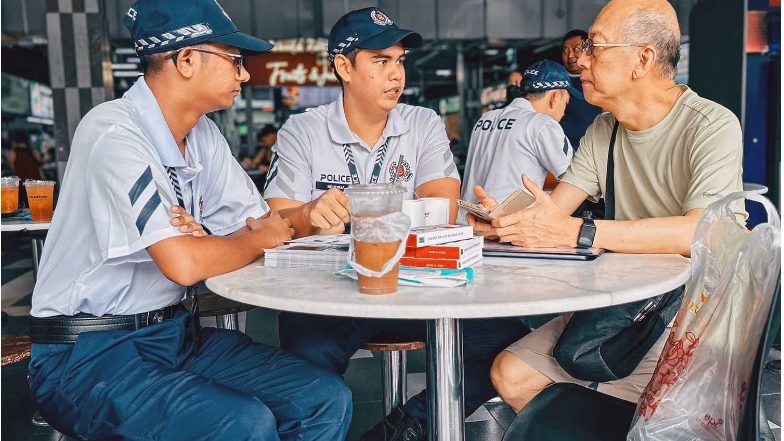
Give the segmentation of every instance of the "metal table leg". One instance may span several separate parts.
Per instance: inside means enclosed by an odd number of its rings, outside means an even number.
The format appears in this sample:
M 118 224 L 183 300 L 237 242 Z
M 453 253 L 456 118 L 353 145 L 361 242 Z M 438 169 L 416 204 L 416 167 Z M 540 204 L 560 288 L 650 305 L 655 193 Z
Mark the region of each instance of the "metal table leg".
M 33 273 L 34 281 L 37 282 L 37 277 L 39 266 L 40 261 L 42 254 L 44 244 L 44 240 L 42 238 L 34 237 L 32 239 L 32 253 Z
M 220 329 L 239 330 L 239 321 L 238 314 L 234 313 L 224 315 L 216 316 L 216 328 Z
M 444 319 L 428 320 L 426 349 L 427 357 L 428 424 L 429 441 L 464 441 L 464 399 L 462 335 L 462 325 L 458 319 Z

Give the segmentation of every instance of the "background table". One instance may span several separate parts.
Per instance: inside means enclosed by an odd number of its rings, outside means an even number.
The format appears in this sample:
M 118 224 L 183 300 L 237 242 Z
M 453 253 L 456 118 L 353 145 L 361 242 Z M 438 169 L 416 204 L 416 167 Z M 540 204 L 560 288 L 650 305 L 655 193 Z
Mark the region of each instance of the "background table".
M 18 232 L 31 233 L 32 243 L 32 250 L 33 272 L 34 280 L 37 280 L 38 268 L 43 248 L 45 235 L 50 226 L 50 222 L 34 222 L 27 220 L 21 220 L 12 218 L 8 220 L 0 220 L 0 230 L 3 232 Z
M 286 268 L 265 268 L 261 259 L 237 271 L 208 279 L 205 284 L 215 293 L 243 303 L 286 311 L 335 316 L 400 319 L 427 319 L 427 380 L 430 440 L 464 440 L 464 427 L 461 319 L 535 315 L 598 308 L 640 300 L 662 294 L 683 285 L 689 277 L 689 260 L 679 255 L 639 255 L 607 253 L 594 261 L 579 261 L 500 258 L 485 258 L 475 270 L 475 281 L 467 286 L 455 288 L 428 288 L 400 287 L 397 294 L 376 296 L 360 294 L 354 281 L 334 276 L 330 271 Z

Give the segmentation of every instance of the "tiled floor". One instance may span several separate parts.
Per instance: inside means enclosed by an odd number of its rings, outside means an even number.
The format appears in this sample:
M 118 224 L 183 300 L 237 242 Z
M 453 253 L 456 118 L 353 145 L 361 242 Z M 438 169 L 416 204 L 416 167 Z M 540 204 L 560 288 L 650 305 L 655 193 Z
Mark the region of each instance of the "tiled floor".
M 27 240 L 15 234 L 2 233 L 2 335 L 26 334 L 29 315 L 30 296 L 33 284 L 30 259 L 30 247 Z M 24 362 L 2 367 L 2 430 L 0 436 L 4 440 L 56 440 L 67 439 L 49 427 L 34 427 L 30 421 L 32 409 L 27 390 L 27 365 Z M 381 399 L 381 359 L 365 351 L 360 351 L 351 362 L 344 378 L 353 391 L 354 403 L 354 414 L 349 439 L 357 440 L 359 435 L 381 418 L 383 410 Z M 466 439 L 470 441 L 481 441 L 499 440 L 514 416 L 509 407 L 500 402 L 486 404 L 466 420 Z M 781 439 L 780 399 L 781 395 L 780 371 L 765 371 L 761 387 L 764 410 L 776 441 Z M 246 332 L 257 341 L 277 346 L 277 313 L 269 310 L 257 309 L 248 313 Z M 424 388 L 425 383 L 423 351 L 409 352 L 408 367 L 409 396 Z M 780 351 L 772 350 L 771 359 L 780 359 Z

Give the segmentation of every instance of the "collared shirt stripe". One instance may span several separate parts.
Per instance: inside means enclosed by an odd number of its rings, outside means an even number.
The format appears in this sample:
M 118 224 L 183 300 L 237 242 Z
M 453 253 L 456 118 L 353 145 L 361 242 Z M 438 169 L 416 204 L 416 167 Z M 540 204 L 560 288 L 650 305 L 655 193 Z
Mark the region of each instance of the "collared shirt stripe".
M 132 206 L 134 205 L 143 192 L 146 187 L 148 186 L 152 179 L 152 173 L 151 168 L 149 165 L 142 174 L 137 180 L 134 184 L 129 192 L 129 198 Z
M 182 192 L 179 183 L 179 178 L 176 172 L 173 167 L 165 166 L 166 170 L 168 174 L 170 181 L 174 189 L 177 200 L 180 205 L 184 208 L 186 208 L 184 205 L 184 200 L 182 196 Z

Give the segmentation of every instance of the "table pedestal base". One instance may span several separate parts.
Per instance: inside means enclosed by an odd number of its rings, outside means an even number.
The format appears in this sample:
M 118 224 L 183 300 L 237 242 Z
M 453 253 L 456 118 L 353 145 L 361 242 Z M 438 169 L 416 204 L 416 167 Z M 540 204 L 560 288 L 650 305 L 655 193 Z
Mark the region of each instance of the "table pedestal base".
M 427 340 L 426 344 L 427 364 L 428 421 L 429 441 L 464 441 L 464 401 L 462 333 L 462 325 L 458 319 L 444 319 L 428 320 L 427 327 Z

